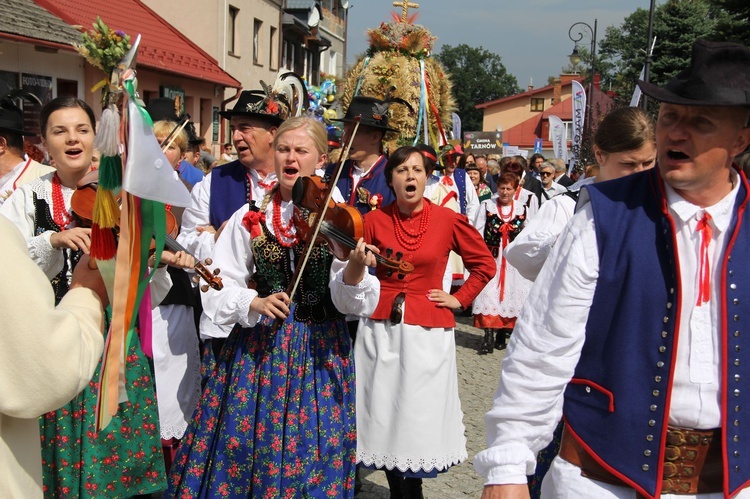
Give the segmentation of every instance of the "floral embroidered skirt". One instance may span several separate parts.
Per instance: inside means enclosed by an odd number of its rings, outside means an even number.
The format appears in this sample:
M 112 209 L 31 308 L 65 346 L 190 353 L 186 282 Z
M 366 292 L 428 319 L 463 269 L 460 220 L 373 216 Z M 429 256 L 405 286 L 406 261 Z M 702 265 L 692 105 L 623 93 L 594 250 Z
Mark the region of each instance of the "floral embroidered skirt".
M 353 497 L 356 448 L 355 394 L 353 353 L 345 321 L 317 324 L 293 322 L 292 317 L 275 333 L 271 319 L 264 316 L 258 326 L 250 329 L 235 329 L 228 338 L 179 449 L 169 477 L 170 487 L 166 497 L 252 497 L 259 498 L 336 497 Z
M 119 498 L 162 491 L 166 488 L 166 477 L 162 452 L 153 377 L 147 360 L 141 350 L 137 335 L 133 335 L 126 361 L 126 378 L 128 401 L 120 404 L 118 412 L 105 429 L 95 433 L 96 408 L 101 362 L 88 386 L 67 405 L 40 418 L 40 430 L 42 446 L 43 483 L 45 497 L 65 498 L 94 497 Z

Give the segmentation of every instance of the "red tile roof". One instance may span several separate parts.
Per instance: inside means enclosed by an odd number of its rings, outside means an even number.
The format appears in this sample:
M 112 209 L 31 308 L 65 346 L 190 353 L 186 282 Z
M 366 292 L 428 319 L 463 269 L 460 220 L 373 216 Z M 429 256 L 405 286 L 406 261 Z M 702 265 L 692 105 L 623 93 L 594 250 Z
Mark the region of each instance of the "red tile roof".
M 501 103 L 518 99 L 524 97 L 529 97 L 537 94 L 542 92 L 549 91 L 554 89 L 554 85 L 547 85 L 547 86 L 525 91 L 520 93 L 498 99 L 482 103 L 475 106 L 476 109 L 484 109 L 495 105 Z M 562 86 L 571 85 L 570 81 L 561 84 Z
M 533 148 L 535 138 L 544 138 L 543 147 L 547 148 L 552 147 L 552 143 L 548 140 L 544 123 L 552 115 L 559 117 L 563 121 L 572 121 L 572 98 L 568 98 L 542 112 L 535 115 L 515 126 L 503 131 L 503 142 L 523 148 Z M 597 123 L 601 117 L 614 107 L 614 100 L 598 88 L 593 91 L 594 97 L 592 103 L 593 123 Z
M 137 64 L 146 67 L 230 87 L 241 88 L 241 83 L 219 67 L 218 62 L 139 0 L 119 0 L 115 2 L 102 0 L 33 0 L 39 5 L 70 24 L 90 28 L 98 15 L 110 28 L 125 31 L 133 40 L 138 33 L 142 34 Z

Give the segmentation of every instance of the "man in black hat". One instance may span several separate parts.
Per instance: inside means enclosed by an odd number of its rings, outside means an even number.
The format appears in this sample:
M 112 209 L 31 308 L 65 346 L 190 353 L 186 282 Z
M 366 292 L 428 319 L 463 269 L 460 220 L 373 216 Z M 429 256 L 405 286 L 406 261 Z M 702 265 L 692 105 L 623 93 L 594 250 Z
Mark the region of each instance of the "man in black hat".
M 23 113 L 9 97 L 0 98 L 0 205 L 20 186 L 34 179 L 53 171 L 52 167 L 40 164 L 32 159 L 24 157 L 24 135 L 31 136 L 36 134 L 23 131 Z
M 258 205 L 277 182 L 274 167 L 273 141 L 277 129 L 290 112 L 289 105 L 274 94 L 261 91 L 243 91 L 232 110 L 220 112 L 222 117 L 230 120 L 231 138 L 239 159 L 212 169 L 191 191 L 191 204 L 183 214 L 180 234 L 177 239 L 192 255 L 201 260 L 210 256 L 215 243 L 226 223 L 235 211 L 248 202 Z M 217 353 L 231 329 L 214 325 L 204 314 L 200 320 L 200 334 L 204 342 L 204 364 L 210 366 L 213 353 Z
M 511 339 L 494 405 L 486 417 L 489 448 L 475 456 L 475 468 L 488 479 L 483 498 L 528 497 L 525 475 L 533 473 L 536 453 L 547 445 L 562 413 L 565 425 L 560 451 L 542 485 L 542 496 L 594 498 L 673 497 L 748 497 L 750 478 L 750 422 L 746 415 L 750 409 L 750 365 L 743 353 L 750 349 L 750 267 L 745 262 L 750 249 L 750 185 L 732 161 L 750 142 L 750 49 L 739 44 L 697 41 L 693 47 L 691 66 L 675 76 L 664 88 L 640 81 L 643 92 L 661 102 L 656 131 L 658 167 L 609 182 L 591 184 L 582 190 L 576 213 L 560 237 L 532 289 Z
M 383 172 L 388 159 L 384 153 L 382 142 L 387 132 L 399 132 L 388 126 L 388 109 L 392 102 L 365 96 L 354 96 L 344 118 L 337 120 L 345 123 L 341 139 L 342 144 L 345 148 L 352 136 L 356 120 L 359 116 L 360 123 L 357 133 L 352 142 L 348 157 L 336 185 L 347 203 L 355 207 L 363 214 L 395 201 L 395 196 L 388 186 Z M 335 165 L 331 164 L 327 170 L 328 175 L 332 172 Z
M 193 190 L 191 204 L 185 211 L 179 240 L 184 247 L 200 260 L 208 257 L 225 223 L 237 209 L 247 202 L 259 204 L 265 195 L 276 183 L 272 145 L 276 130 L 286 117 L 283 106 L 267 105 L 268 96 L 258 91 L 243 91 L 233 109 L 221 112 L 221 116 L 230 120 L 231 137 L 239 159 L 213 169 Z

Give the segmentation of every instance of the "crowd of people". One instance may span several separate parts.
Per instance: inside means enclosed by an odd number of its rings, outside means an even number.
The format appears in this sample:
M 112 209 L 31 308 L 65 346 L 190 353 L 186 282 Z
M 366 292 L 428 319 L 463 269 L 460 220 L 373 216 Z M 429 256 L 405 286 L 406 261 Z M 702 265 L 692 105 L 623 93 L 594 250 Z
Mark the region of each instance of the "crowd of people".
M 160 261 L 150 260 L 153 352 L 146 356 L 135 334 L 125 355 L 127 396 L 110 425 L 98 431 L 95 420 L 103 344 L 107 341 L 109 295 L 89 255 L 92 234 L 71 198 L 91 176 L 96 117 L 87 103 L 72 97 L 56 97 L 40 110 L 41 141 L 53 167 L 40 164 L 23 155 L 23 115 L 11 101 L 0 107 L 0 245 L 14 262 L 10 279 L 26 291 L 4 289 L 0 372 L 0 497 L 130 497 L 162 493 L 167 497 L 355 497 L 361 468 L 385 471 L 392 499 L 423 498 L 422 484 L 468 459 L 459 391 L 454 331 L 456 314 L 469 314 L 484 333 L 478 355 L 506 349 L 499 388 L 487 417 L 487 449 L 475 456 L 474 467 L 487 480 L 483 498 L 750 497 L 743 402 L 746 393 L 744 287 L 748 272 L 741 256 L 750 250 L 745 209 L 749 187 L 745 173 L 750 139 L 750 50 L 742 45 L 698 40 L 690 63 L 664 87 L 639 82 L 644 92 L 661 103 L 657 121 L 638 108 L 615 108 L 596 125 L 592 144 L 596 165 L 570 175 L 564 162 L 538 154 L 496 158 L 450 146 L 439 152 L 425 144 L 385 151 L 390 103 L 373 96 L 354 96 L 341 123 L 349 157 L 333 163 L 326 126 L 304 115 L 280 94 L 246 90 L 222 117 L 230 122 L 231 138 L 218 161 L 201 147 L 201 139 L 183 128 L 170 99 L 153 99 L 147 107 L 166 157 L 192 195 L 188 208 L 167 207 L 185 251 L 164 252 Z M 351 225 L 320 222 L 321 237 L 311 239 L 323 211 L 302 201 L 318 184 Z M 209 257 L 221 271 L 224 287 L 200 294 L 189 276 L 196 260 Z

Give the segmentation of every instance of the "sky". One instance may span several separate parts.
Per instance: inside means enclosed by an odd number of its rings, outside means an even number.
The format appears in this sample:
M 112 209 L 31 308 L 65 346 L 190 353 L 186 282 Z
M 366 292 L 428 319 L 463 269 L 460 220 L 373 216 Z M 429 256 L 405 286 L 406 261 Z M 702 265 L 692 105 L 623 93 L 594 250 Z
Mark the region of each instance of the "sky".
M 535 88 L 547 85 L 548 77 L 559 75 L 562 68 L 569 64 L 568 56 L 575 46 L 567 34 L 574 23 L 585 22 L 593 28 L 597 19 L 597 46 L 603 37 L 607 26 L 620 26 L 626 17 L 638 8 L 649 9 L 650 0 L 411 0 L 419 5 L 417 23 L 428 27 L 437 40 L 434 51 L 438 53 L 443 44 L 454 46 L 464 43 L 474 47 L 481 47 L 499 55 L 508 73 L 514 75 L 522 89 L 526 89 L 532 81 Z M 366 30 L 392 18 L 390 12 L 402 10 L 392 6 L 393 0 L 349 0 L 350 5 L 348 34 L 347 62 L 350 67 L 367 48 Z M 584 27 L 585 36 L 580 43 L 590 50 L 591 42 L 588 30 Z M 577 37 L 577 29 L 572 34 Z

